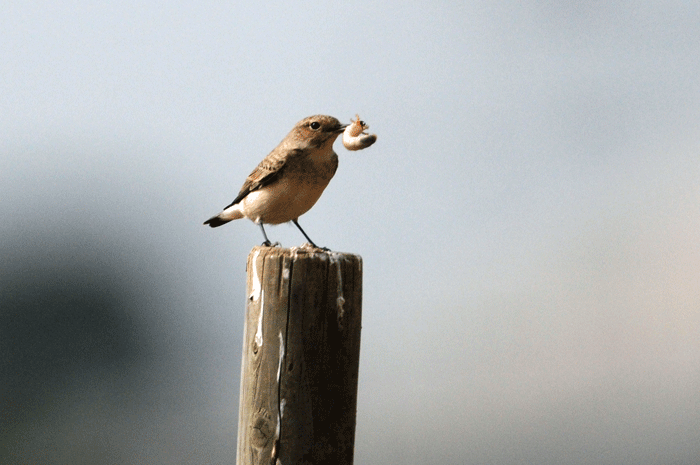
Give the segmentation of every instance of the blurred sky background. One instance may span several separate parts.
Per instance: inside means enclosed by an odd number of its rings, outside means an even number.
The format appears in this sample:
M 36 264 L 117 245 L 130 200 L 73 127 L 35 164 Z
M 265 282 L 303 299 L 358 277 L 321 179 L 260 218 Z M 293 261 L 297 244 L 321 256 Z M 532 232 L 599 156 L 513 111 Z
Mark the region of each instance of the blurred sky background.
M 201 223 L 231 201 L 252 169 L 302 117 L 323 112 L 348 123 L 357 112 L 379 137 L 375 146 L 351 153 L 335 142 L 341 165 L 322 199 L 299 221 L 315 242 L 335 250 L 360 254 L 364 261 L 363 326 L 355 462 L 359 464 L 696 464 L 700 452 L 700 3 L 681 1 L 547 1 L 389 2 L 264 2 L 253 6 L 234 2 L 8 2 L 0 7 L 0 378 L 0 463 L 231 464 L 235 456 L 246 256 L 263 239 L 258 227 L 244 219 L 212 231 Z M 295 227 L 267 227 L 268 235 L 288 248 L 305 242 Z

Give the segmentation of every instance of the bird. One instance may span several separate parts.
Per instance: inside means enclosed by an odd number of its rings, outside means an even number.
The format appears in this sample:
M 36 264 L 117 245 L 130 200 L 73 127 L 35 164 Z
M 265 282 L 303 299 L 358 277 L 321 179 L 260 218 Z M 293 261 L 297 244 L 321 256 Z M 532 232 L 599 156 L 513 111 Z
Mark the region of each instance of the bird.
M 248 218 L 261 227 L 264 238 L 263 246 L 272 246 L 264 228 L 264 224 L 279 224 L 292 221 L 314 248 L 319 248 L 299 225 L 298 218 L 310 210 L 318 200 L 334 175 L 338 166 L 338 156 L 333 150 L 333 145 L 336 139 L 347 127 L 334 117 L 325 115 L 315 115 L 300 120 L 289 133 L 257 166 L 246 179 L 236 198 L 218 214 L 206 220 L 204 224 L 214 228 L 240 218 Z

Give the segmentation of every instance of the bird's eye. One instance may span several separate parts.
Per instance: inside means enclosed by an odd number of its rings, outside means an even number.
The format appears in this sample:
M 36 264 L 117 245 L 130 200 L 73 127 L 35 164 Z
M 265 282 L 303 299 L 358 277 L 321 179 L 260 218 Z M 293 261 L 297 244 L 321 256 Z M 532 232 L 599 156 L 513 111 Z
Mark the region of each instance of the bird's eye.
M 321 125 L 320 124 L 319 122 L 312 122 L 310 125 L 311 129 L 315 130 L 319 129 Z

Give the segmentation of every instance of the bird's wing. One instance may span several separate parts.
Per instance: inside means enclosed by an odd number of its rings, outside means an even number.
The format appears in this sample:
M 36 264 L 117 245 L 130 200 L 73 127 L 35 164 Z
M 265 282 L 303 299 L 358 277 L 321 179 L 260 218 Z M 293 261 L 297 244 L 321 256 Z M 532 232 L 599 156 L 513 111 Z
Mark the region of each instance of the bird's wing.
M 250 193 L 272 183 L 279 177 L 288 161 L 291 159 L 300 157 L 303 151 L 295 149 L 281 153 L 274 151 L 264 158 L 260 163 L 250 174 L 246 179 L 237 197 L 225 209 L 230 207 L 238 203 Z

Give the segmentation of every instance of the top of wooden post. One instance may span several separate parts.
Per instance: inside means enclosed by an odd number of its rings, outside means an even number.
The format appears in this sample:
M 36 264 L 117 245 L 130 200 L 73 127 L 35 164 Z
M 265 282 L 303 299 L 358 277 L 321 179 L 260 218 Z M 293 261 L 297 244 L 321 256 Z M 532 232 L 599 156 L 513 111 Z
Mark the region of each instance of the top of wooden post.
M 298 259 L 311 260 L 313 261 L 318 260 L 322 261 L 329 260 L 333 262 L 340 260 L 345 261 L 357 262 L 360 270 L 362 270 L 362 257 L 357 254 L 343 252 L 329 251 L 312 247 L 307 244 L 303 246 L 287 248 L 264 246 L 256 246 L 251 249 L 248 258 L 248 265 L 258 257 L 269 257 L 280 256 L 289 258 L 292 262 Z
M 297 246 L 289 248 L 285 248 L 277 246 L 254 246 L 249 253 L 262 252 L 266 254 L 279 255 L 294 255 L 317 256 L 320 258 L 324 256 L 329 257 L 356 257 L 361 260 L 361 257 L 357 254 L 327 250 L 312 247 L 308 244 L 301 246 Z

